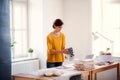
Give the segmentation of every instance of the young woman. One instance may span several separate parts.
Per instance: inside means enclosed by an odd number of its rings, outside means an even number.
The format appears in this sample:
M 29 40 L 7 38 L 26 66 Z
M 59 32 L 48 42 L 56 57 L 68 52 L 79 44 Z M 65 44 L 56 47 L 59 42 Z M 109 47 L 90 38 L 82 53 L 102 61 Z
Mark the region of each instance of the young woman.
M 61 66 L 64 61 L 64 53 L 67 54 L 69 53 L 67 49 L 65 49 L 65 36 L 61 31 L 62 28 L 64 23 L 63 23 L 61 19 L 56 19 L 54 22 L 52 28 L 53 26 L 54 31 L 50 32 L 47 37 L 47 68 L 55 67 L 60 66 Z

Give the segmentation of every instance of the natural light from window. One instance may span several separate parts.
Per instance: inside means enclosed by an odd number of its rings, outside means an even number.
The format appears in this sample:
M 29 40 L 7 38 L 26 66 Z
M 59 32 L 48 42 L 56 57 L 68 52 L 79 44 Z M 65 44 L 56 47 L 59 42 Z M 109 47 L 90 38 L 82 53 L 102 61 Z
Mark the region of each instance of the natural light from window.
M 15 43 L 14 44 L 11 49 L 12 58 L 18 58 L 27 56 L 27 49 L 29 45 L 28 44 L 29 40 L 28 42 L 28 25 L 27 14 L 28 16 L 27 11 L 28 11 L 27 8 L 28 10 L 27 4 L 27 0 L 11 0 L 11 10 L 10 8 L 11 16 L 11 21 L 10 19 L 11 23 L 11 43 Z
M 108 48 L 109 46 L 111 53 L 112 51 L 112 55 L 118 57 L 120 57 L 120 34 L 119 36 L 120 32 L 120 3 L 115 3 L 111 1 L 113 0 L 93 0 L 93 30 L 92 28 L 93 33 L 95 33 L 99 38 L 95 40 L 94 38 L 93 41 L 93 53 L 95 54 L 99 54 L 100 51 L 105 51 L 107 47 Z

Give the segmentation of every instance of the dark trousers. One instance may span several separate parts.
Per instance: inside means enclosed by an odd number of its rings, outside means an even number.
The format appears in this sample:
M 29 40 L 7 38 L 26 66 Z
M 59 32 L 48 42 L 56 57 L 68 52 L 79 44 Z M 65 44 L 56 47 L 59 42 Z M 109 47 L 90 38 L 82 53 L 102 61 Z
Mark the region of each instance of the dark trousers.
M 58 67 L 58 66 L 62 66 L 62 62 L 47 62 L 47 68 Z
M 70 77 L 70 80 L 83 80 L 81 78 L 81 74 L 79 75 L 75 75 Z

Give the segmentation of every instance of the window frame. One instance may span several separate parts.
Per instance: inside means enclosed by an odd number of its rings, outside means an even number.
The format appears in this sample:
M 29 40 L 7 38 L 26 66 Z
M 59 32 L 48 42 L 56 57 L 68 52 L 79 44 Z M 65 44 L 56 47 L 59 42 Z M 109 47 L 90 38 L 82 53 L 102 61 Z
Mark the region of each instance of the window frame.
M 96 54 L 94 55 L 99 55 L 100 51 L 102 51 L 106 52 L 106 48 L 110 48 L 110 52 L 113 54 L 111 55 L 117 57 L 119 56 L 120 57 L 119 53 L 120 53 L 116 48 L 119 48 L 116 46 L 119 46 L 118 44 L 116 45 L 116 42 L 120 40 L 120 37 L 119 36 L 113 34 L 116 34 L 116 32 L 113 32 L 113 28 L 115 30 L 116 27 L 116 31 L 117 29 L 118 31 L 117 27 L 118 28 L 120 27 L 113 26 L 111 26 L 112 23 L 112 25 L 116 23 L 112 22 L 112 20 L 113 16 L 110 16 L 110 13 L 113 9 L 113 7 L 111 9 L 111 5 L 112 6 L 116 7 L 114 9 L 116 8 L 117 11 L 117 8 L 119 8 L 115 3 L 109 2 L 111 0 L 107 1 L 109 0 L 104 1 L 106 0 L 93 0 L 93 4 L 92 6 L 93 10 L 93 14 L 91 15 L 93 15 L 92 32 L 96 34 L 99 38 L 100 39 L 95 40 L 94 37 L 95 39 L 95 35 L 91 34 L 93 35 L 92 50 L 92 53 Z M 114 15 L 115 20 L 114 18 L 113 21 L 118 21 L 119 23 L 120 18 L 119 16 L 119 21 Z M 117 36 L 117 38 L 119 37 L 119 40 L 114 38 L 116 36 Z M 120 9 L 118 12 L 120 13 Z M 108 11 L 107 13 L 104 11 Z M 120 24 L 116 24 L 118 25 L 120 26 Z M 113 11 L 114 13 L 115 11 L 115 10 Z M 96 33 L 97 31 L 97 35 Z M 110 18 L 107 18 L 108 17 Z M 111 19 L 111 22 L 110 21 Z M 119 32 L 120 34 L 120 31 Z
M 15 34 L 14 36 L 15 32 L 14 34 L 15 31 L 12 31 L 15 29 L 15 25 L 13 24 L 15 24 L 14 19 L 14 5 L 17 1 L 18 3 L 21 2 L 26 4 L 26 10 L 27 8 L 26 15 L 26 32 L 27 42 L 26 40 L 27 44 L 26 42 L 27 48 L 28 50 L 29 46 L 29 11 L 28 0 L 10 0 L 10 4 L 11 10 L 10 11 L 11 15 L 10 13 L 11 18 L 12 18 L 10 23 L 11 27 L 10 31 L 11 33 L 11 41 L 15 39 Z M 11 56 L 12 54 L 11 58 L 13 59 L 17 59 L 16 58 L 15 54 L 16 54 L 18 53 L 15 53 L 15 52 L 14 49 L 15 46 L 14 45 L 11 49 Z M 22 56 L 24 57 L 28 57 L 27 53 L 27 49 L 26 52 L 26 56 Z M 18 57 L 21 58 L 23 57 Z

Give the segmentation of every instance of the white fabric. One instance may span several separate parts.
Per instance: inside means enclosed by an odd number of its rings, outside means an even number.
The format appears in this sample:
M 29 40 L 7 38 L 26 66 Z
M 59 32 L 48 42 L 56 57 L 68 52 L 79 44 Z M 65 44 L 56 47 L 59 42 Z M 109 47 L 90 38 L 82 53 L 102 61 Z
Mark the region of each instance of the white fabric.
M 58 71 L 56 72 L 61 72 L 62 74 L 56 77 L 55 80 L 69 80 L 70 78 L 71 77 L 75 75 L 79 75 L 82 73 L 80 71 L 74 70 L 75 69 L 71 66 L 62 66 L 55 68 L 42 69 L 32 72 L 26 74 L 28 74 L 36 76 L 42 76 L 47 72 L 51 72 L 49 71 L 53 72 Z
M 66 72 L 62 75 L 56 78 L 56 80 L 69 80 L 70 78 L 71 77 L 75 75 L 81 74 L 81 73 L 77 71 L 72 70 L 70 71 L 64 71 Z

